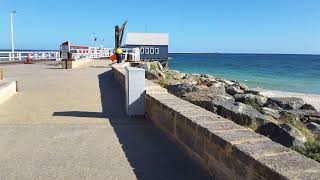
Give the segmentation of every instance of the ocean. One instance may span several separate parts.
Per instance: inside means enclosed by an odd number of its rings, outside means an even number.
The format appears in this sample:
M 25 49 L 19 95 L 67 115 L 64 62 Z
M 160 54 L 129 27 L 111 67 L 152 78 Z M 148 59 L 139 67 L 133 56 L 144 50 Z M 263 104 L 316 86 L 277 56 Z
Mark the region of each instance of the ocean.
M 296 55 L 274 54 L 232 54 L 214 53 L 210 54 L 172 53 L 170 55 L 169 68 L 177 70 L 181 72 L 189 73 L 208 74 L 226 79 L 239 81 L 244 83 L 253 89 L 266 90 L 310 94 L 320 94 L 320 55 Z

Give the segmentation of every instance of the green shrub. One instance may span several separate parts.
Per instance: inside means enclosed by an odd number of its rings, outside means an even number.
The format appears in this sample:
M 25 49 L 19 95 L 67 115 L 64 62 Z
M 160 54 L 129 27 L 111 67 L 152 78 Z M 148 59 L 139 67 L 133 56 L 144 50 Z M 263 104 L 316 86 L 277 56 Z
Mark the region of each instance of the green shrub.
M 314 141 L 312 142 L 307 142 L 305 143 L 305 147 L 297 146 L 292 147 L 292 149 L 307 157 L 308 157 L 317 161 L 320 162 L 320 142 L 318 141 Z

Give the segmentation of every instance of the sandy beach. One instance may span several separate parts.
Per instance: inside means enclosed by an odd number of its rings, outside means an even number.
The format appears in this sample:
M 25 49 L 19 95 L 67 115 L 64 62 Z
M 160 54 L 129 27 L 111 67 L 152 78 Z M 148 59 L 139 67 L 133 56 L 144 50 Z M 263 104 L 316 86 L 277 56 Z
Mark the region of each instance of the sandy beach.
M 271 91 L 263 90 L 265 91 L 261 91 L 260 94 L 267 97 L 295 97 L 303 99 L 306 103 L 313 105 L 319 112 L 320 110 L 320 95 L 312 94 L 307 94 L 295 93 L 287 92 L 275 91 Z

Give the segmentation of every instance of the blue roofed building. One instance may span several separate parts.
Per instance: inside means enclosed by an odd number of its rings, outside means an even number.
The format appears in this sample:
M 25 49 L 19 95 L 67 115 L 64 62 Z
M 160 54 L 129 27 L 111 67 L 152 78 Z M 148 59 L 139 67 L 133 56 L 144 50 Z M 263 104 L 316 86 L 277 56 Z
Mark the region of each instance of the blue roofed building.
M 168 55 L 169 37 L 168 33 L 127 33 L 126 48 L 139 48 L 140 50 L 140 58 L 141 60 L 145 60 L 152 61 L 150 60 L 164 61 L 168 60 Z

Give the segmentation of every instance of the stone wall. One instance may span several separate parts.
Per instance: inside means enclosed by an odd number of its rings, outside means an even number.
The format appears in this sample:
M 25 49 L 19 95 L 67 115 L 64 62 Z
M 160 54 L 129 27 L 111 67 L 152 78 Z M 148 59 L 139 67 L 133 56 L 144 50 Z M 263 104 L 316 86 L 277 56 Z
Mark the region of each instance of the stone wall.
M 4 103 L 6 101 L 11 98 L 11 97 L 17 93 L 17 82 L 15 81 L 7 81 L 3 82 L 0 82 L 0 104 Z
M 83 59 L 81 60 L 67 60 L 67 61 L 65 60 L 61 61 L 62 69 L 71 69 L 78 68 L 78 67 L 83 65 L 93 60 L 89 59 Z
M 320 164 L 313 160 L 307 158 L 279 144 L 272 141 L 268 138 L 228 120 L 170 94 L 166 90 L 148 80 L 146 84 L 145 105 L 145 114 L 146 118 L 151 120 L 172 140 L 195 160 L 205 168 L 214 178 L 221 179 L 320 179 Z M 114 77 L 118 81 L 123 89 L 125 76 L 123 67 L 118 65 L 113 68 Z

